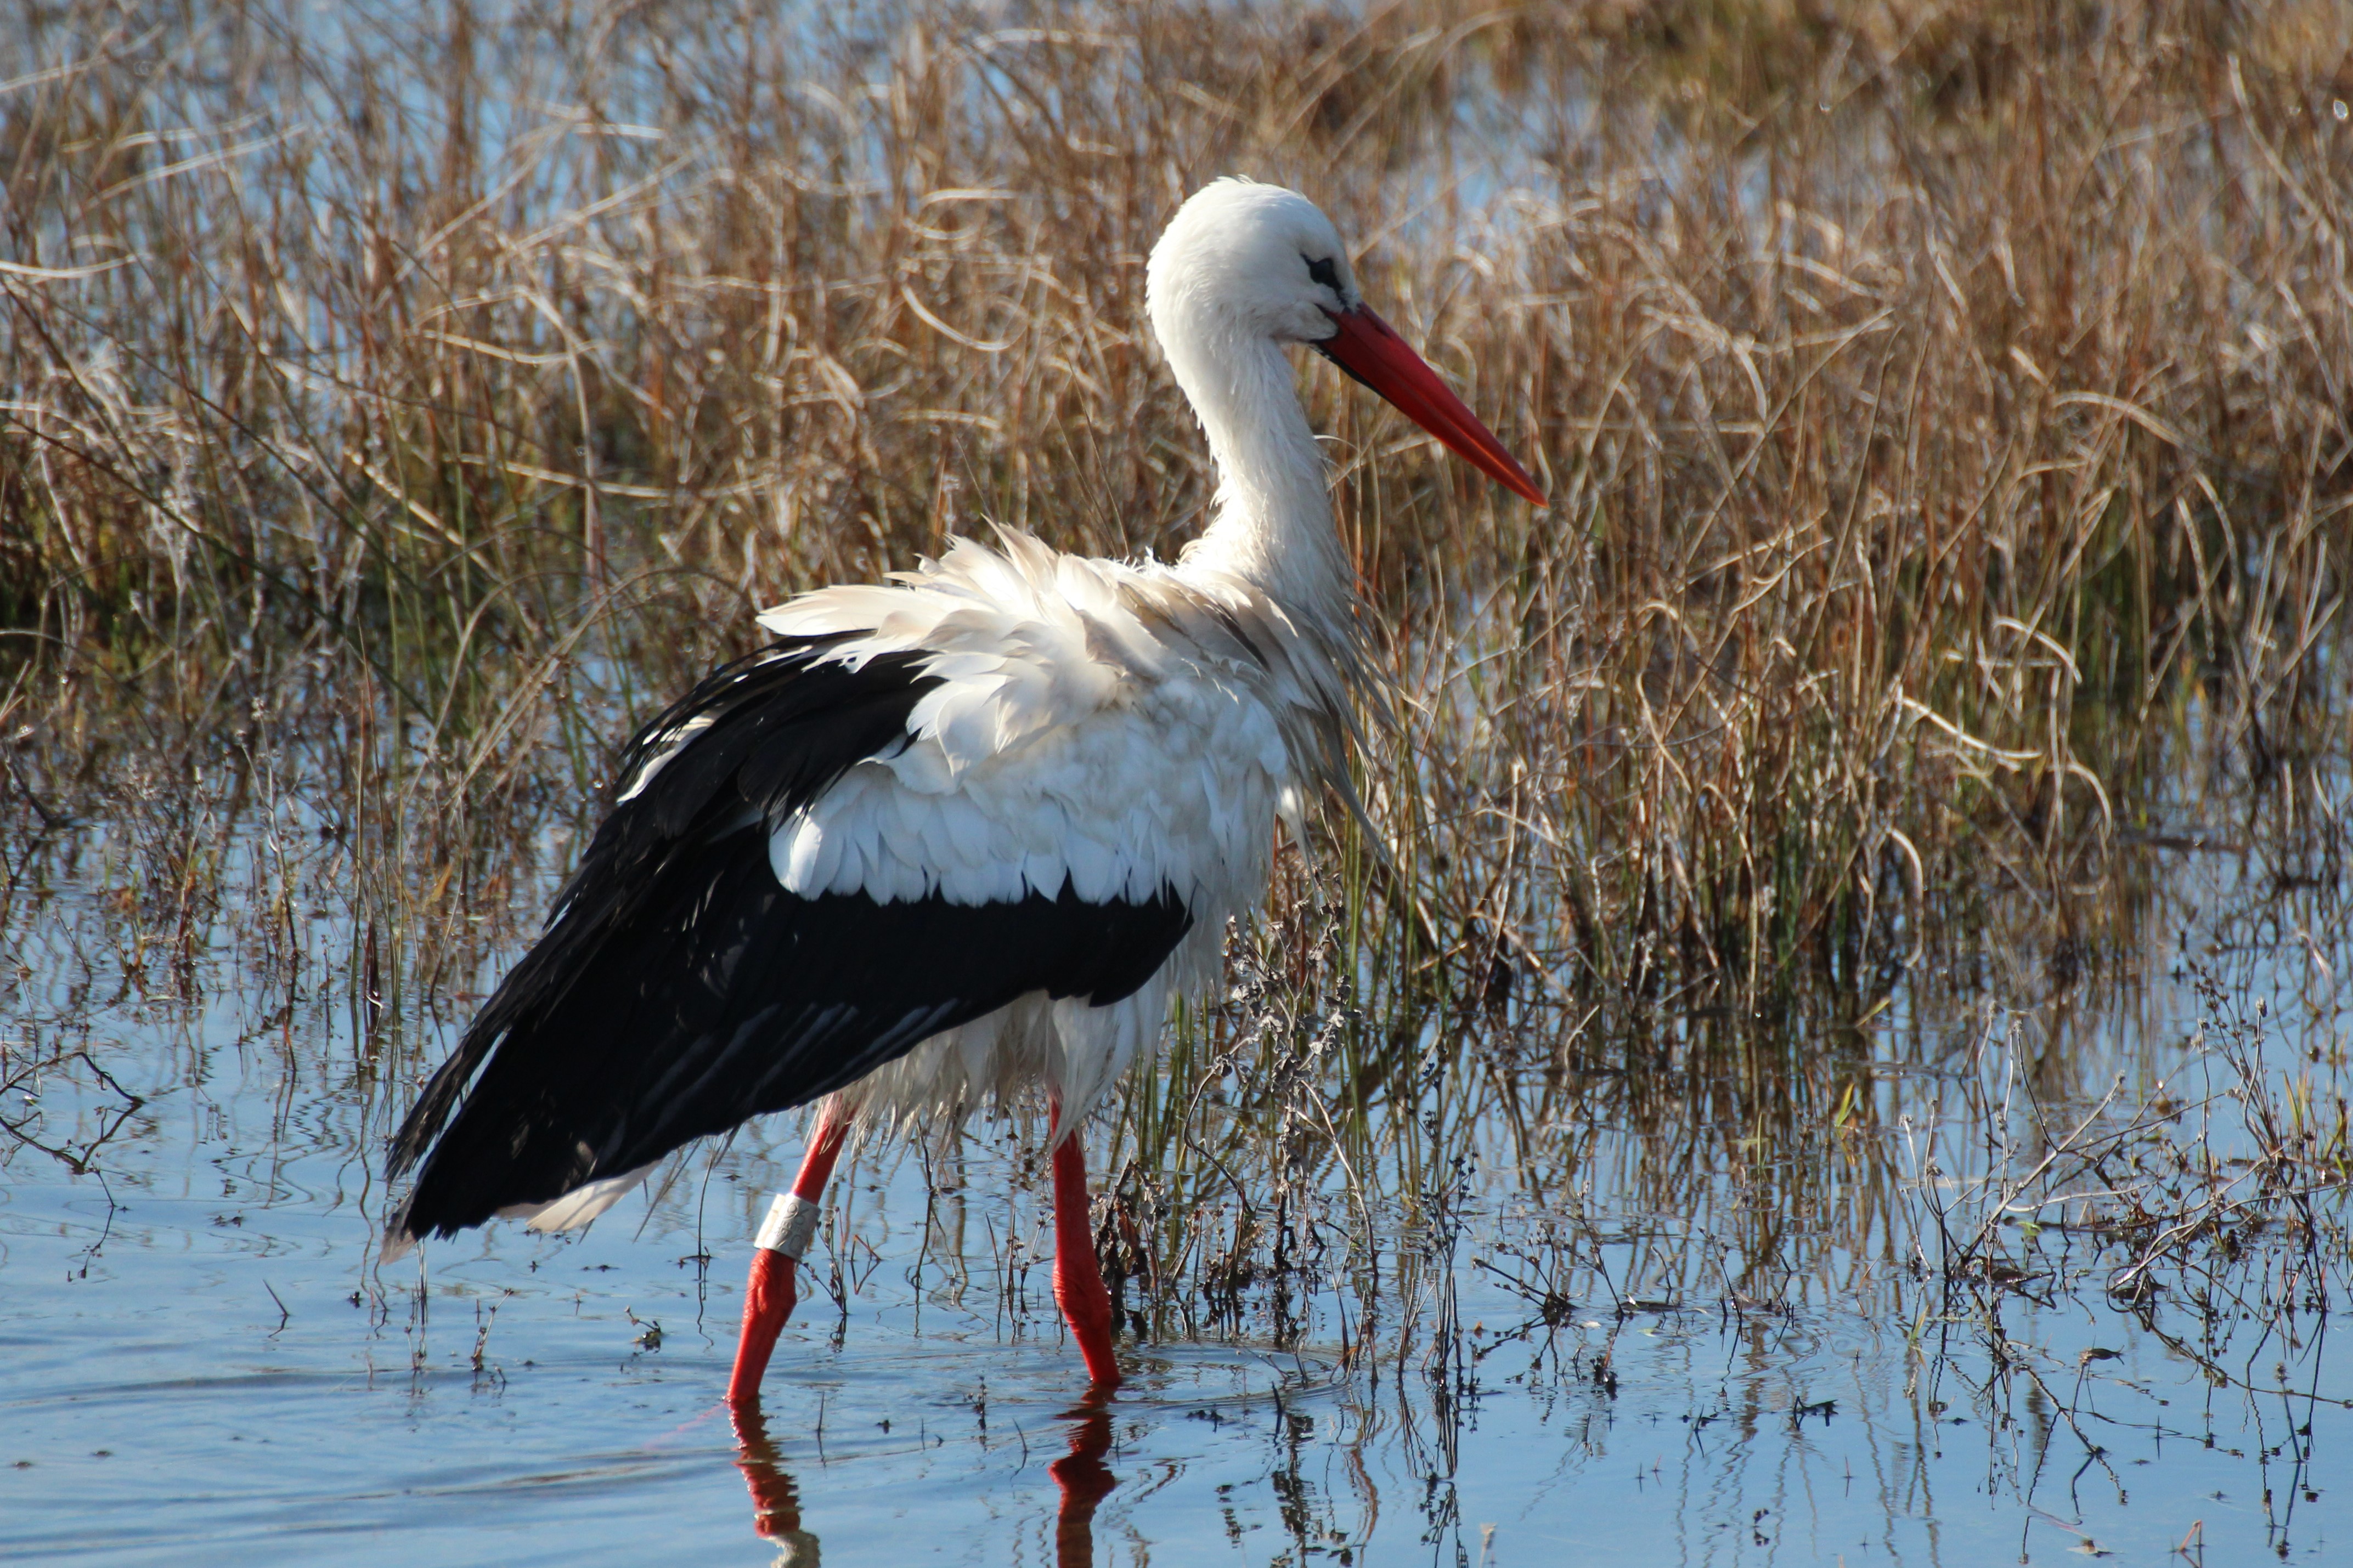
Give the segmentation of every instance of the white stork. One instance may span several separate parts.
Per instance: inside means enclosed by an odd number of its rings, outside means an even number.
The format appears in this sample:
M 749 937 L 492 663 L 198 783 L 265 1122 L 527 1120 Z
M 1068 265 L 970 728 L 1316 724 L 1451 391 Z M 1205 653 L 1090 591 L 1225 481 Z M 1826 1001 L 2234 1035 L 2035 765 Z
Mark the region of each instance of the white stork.
M 964 539 L 887 584 L 825 587 L 761 614 L 773 643 L 712 675 L 635 736 L 621 757 L 614 802 L 535 945 L 504 980 L 427 1087 L 393 1142 L 391 1174 L 423 1163 L 382 1251 L 513 1215 L 543 1232 L 584 1227 L 681 1145 L 758 1116 L 822 1101 L 794 1191 L 776 1198 L 755 1247 L 730 1401 L 754 1403 L 836 1157 L 852 1130 L 892 1131 L 1045 1090 L 1053 1142 L 1056 1298 L 1099 1390 L 1119 1381 L 1108 1302 L 1092 1247 L 1079 1124 L 1162 1031 L 1173 999 L 1215 981 L 1227 922 L 1261 901 L 1278 819 L 1299 839 L 1304 803 L 1317 783 L 1341 784 L 1359 661 L 1352 569 L 1334 527 L 1325 464 L 1296 393 L 1288 346 L 1310 345 L 1529 502 L 1544 498 L 1504 447 L 1364 302 L 1338 234 L 1320 209 L 1287 188 L 1229 178 L 1191 196 L 1154 248 L 1146 274 L 1152 327 L 1204 431 L 1219 479 L 1210 523 L 1174 564 L 1079 558 L 1008 530 L 991 546 Z

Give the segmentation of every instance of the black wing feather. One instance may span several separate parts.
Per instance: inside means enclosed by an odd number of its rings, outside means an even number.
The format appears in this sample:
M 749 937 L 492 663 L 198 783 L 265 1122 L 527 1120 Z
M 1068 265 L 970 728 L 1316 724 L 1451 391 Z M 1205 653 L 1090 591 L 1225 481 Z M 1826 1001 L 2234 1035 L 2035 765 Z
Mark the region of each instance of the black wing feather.
M 793 895 L 776 881 L 766 848 L 771 826 L 808 804 L 856 763 L 905 744 L 911 710 L 937 681 L 915 655 L 883 655 L 854 668 L 821 658 L 835 639 L 793 639 L 717 671 L 631 740 L 616 774 L 628 783 L 673 747 L 676 751 L 600 826 L 537 943 L 502 983 L 427 1087 L 393 1142 L 391 1173 L 424 1163 L 397 1231 L 450 1235 L 513 1204 L 547 1202 L 597 1178 L 639 1168 L 693 1139 L 812 1100 L 871 1072 L 933 1034 L 980 1016 L 1033 991 L 1112 1003 L 1140 988 L 1192 926 L 1192 914 L 1170 889 L 1149 900 L 1088 904 L 1070 889 L 978 907 L 930 899 L 883 903 L 860 894 Z

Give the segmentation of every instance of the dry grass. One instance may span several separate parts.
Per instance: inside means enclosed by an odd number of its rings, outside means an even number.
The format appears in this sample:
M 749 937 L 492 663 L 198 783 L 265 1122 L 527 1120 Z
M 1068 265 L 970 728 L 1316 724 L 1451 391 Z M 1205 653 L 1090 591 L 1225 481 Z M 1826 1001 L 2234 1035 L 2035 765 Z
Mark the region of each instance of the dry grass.
M 746 17 L 716 6 L 396 8 L 329 26 L 294 5 L 146 9 L 71 0 L 4 25 L 23 73 L 0 91 L 0 722 L 14 832 L 100 820 L 122 845 L 127 971 L 164 994 L 232 900 L 266 913 L 244 940 L 295 989 L 303 910 L 347 899 L 352 939 L 331 980 L 401 1075 L 529 926 L 626 722 L 751 635 L 747 609 L 825 579 L 871 576 L 995 519 L 1076 549 L 1172 552 L 1199 521 L 1209 476 L 1142 321 L 1142 256 L 1182 195 L 1226 170 L 1297 184 L 1364 242 L 1366 289 L 1541 475 L 1552 510 L 1511 504 L 1320 370 L 1304 378 L 1344 471 L 1339 510 L 1404 697 L 1364 781 L 1398 869 L 1342 834 L 1320 884 L 1294 866 L 1226 1009 L 1189 1030 L 1122 1121 L 1118 1260 L 1160 1310 L 1220 1311 L 1381 1193 L 1421 1215 L 1440 1258 L 1465 1159 L 1518 1166 L 1565 1227 L 1523 1274 L 1543 1319 L 1549 1275 L 1605 1256 L 1573 1194 L 1599 1184 L 1670 1213 L 1728 1168 L 1754 1183 L 1717 1250 L 1617 1251 L 1610 1291 L 1767 1290 L 1801 1218 L 1895 1258 L 1907 1174 L 1870 1084 L 1872 1020 L 1991 988 L 2034 1001 L 2131 969 L 2165 903 L 2138 843 L 2221 832 L 2333 913 L 2342 876 L 2343 602 L 2353 537 L 2352 35 L 2338 5 L 1593 3 L 1482 14 L 1410 4 L 1303 16 L 1217 7 L 899 7 Z M 239 815 L 325 838 L 223 893 Z M 1452 1288 L 1437 1267 L 1398 1282 L 1409 1323 Z M 1639 1135 L 1626 1169 L 1594 1165 L 1596 1117 Z M 39 918 L 17 879 L 2 925 Z

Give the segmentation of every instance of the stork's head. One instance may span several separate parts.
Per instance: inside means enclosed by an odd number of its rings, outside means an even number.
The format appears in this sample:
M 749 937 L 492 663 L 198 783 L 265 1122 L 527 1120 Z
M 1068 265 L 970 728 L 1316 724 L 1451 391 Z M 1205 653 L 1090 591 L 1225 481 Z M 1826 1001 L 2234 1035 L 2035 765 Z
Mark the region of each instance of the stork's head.
M 1452 450 L 1532 503 L 1545 499 L 1515 459 L 1409 347 L 1366 305 L 1339 232 L 1314 204 L 1287 188 L 1228 177 L 1205 187 L 1184 203 L 1154 248 L 1147 268 L 1147 303 L 1155 334 L 1184 376 L 1188 355 L 1234 339 L 1306 343 L 1395 405 Z
M 1147 269 L 1147 297 L 1156 333 L 1166 342 L 1209 329 L 1237 330 L 1282 342 L 1315 342 L 1333 335 L 1330 316 L 1362 306 L 1345 247 L 1331 221 L 1307 198 L 1281 186 L 1227 177 L 1209 184 L 1184 203 L 1154 248 Z

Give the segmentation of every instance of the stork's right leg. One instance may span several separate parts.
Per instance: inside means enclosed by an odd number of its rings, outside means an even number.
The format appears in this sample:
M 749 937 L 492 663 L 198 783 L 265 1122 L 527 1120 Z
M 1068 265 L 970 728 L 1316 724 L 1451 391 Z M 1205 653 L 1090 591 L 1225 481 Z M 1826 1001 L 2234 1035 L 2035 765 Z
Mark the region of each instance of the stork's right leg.
M 838 1100 L 829 1099 L 823 1105 L 791 1194 L 779 1195 L 761 1229 L 751 1265 L 739 1344 L 727 1394 L 730 1405 L 739 1407 L 756 1403 L 760 1386 L 777 1336 L 797 1301 L 796 1269 L 814 1234 L 818 1205 L 850 1124 Z
M 1071 1333 L 1078 1342 L 1092 1386 L 1097 1390 L 1112 1389 L 1122 1380 L 1113 1344 L 1111 1304 L 1095 1252 L 1086 1184 L 1082 1138 L 1075 1129 L 1055 1147 L 1052 1158 L 1056 1236 L 1053 1290 Z M 1050 1100 L 1051 1136 L 1060 1133 L 1060 1107 L 1058 1100 Z

